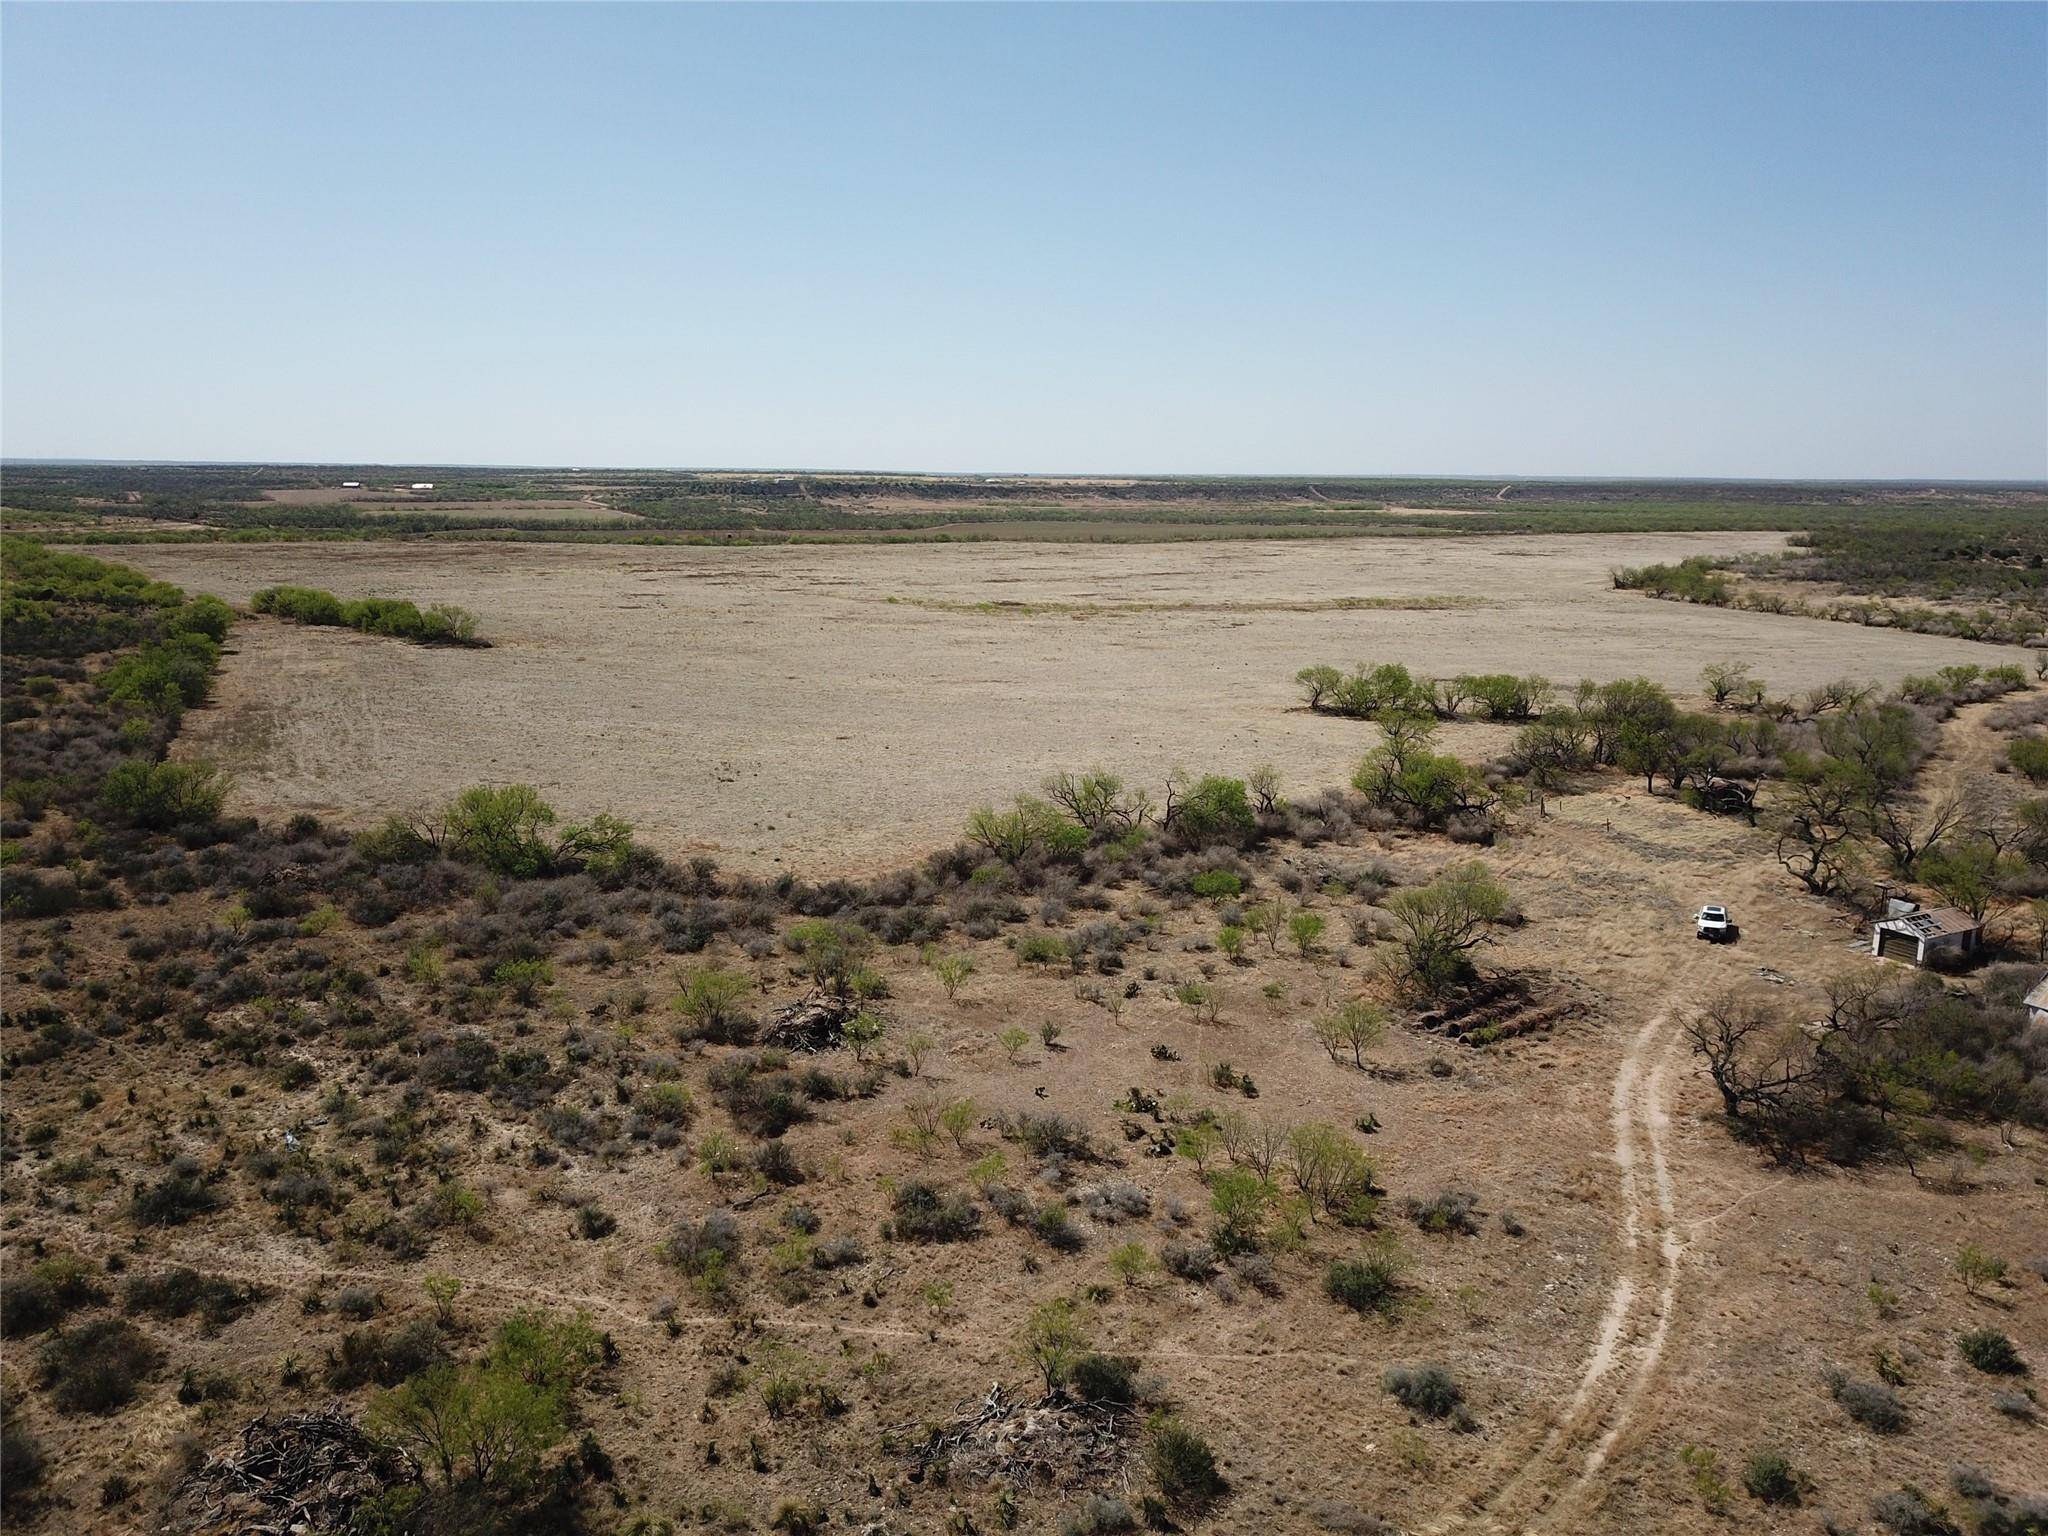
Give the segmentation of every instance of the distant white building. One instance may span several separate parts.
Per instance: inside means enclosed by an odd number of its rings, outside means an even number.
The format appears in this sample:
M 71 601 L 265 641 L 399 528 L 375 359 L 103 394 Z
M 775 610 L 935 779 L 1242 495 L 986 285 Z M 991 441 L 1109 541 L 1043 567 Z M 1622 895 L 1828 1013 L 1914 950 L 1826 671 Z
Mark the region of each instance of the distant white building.
M 355 480 L 349 480 L 341 483 L 343 488 L 361 488 L 362 482 Z
M 430 491 L 435 488 L 433 482 L 413 482 L 409 488 L 413 491 Z
M 1940 955 L 1959 957 L 1972 952 L 1981 944 L 1983 921 L 1954 906 L 1925 908 L 1894 898 L 1889 915 L 1873 924 L 1871 951 L 1874 955 L 1901 960 L 1920 967 L 1928 966 Z

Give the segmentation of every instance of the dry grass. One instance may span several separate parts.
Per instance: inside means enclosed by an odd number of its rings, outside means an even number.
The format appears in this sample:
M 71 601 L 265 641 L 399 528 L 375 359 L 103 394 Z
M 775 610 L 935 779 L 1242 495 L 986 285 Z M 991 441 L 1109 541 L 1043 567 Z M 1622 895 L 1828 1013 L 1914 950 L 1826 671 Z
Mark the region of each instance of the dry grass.
M 1048 772 L 1100 762 L 1157 785 L 1174 766 L 1240 771 L 1266 760 L 1297 793 L 1346 781 L 1372 730 L 1297 710 L 1292 674 L 1312 661 L 1400 660 L 1422 672 L 1539 671 L 1563 680 L 1644 674 L 1688 690 L 1707 658 L 1742 658 L 1784 691 L 1847 675 L 1882 681 L 1987 654 L 1969 643 L 1657 602 L 1608 589 L 1609 566 L 1758 547 L 1760 536 L 1639 535 L 1124 546 L 1014 545 L 742 549 L 393 544 L 146 546 L 101 551 L 188 586 L 242 600 L 263 585 L 299 581 L 350 597 L 385 592 L 472 608 L 493 650 L 452 655 L 346 634 L 249 623 L 236 631 L 215 706 L 188 719 L 184 749 L 220 759 L 237 774 L 239 805 L 268 815 L 308 809 L 352 823 L 446 796 L 480 778 L 534 782 L 568 813 L 622 812 L 668 851 L 701 850 L 753 867 L 872 871 L 950 839 L 974 804 L 1033 786 Z M 1474 757 L 1499 749 L 1505 733 L 1476 725 L 1449 732 L 1454 749 Z M 973 624 L 987 604 L 1009 617 Z

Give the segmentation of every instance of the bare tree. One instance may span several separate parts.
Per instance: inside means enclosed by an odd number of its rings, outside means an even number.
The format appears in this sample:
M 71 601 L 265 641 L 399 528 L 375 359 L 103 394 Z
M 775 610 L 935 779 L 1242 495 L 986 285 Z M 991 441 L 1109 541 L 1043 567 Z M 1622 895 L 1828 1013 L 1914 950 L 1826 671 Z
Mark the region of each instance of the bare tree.
M 1867 796 L 1858 810 L 1858 820 L 1864 829 L 1888 850 L 1891 867 L 1899 875 L 1909 875 L 1923 855 L 1968 821 L 1965 805 L 1957 795 L 1945 796 L 1922 809 L 1908 803 L 1903 795 Z
M 1729 992 L 1711 1001 L 1684 1025 L 1687 1038 L 1703 1059 L 1730 1119 L 1741 1119 L 1746 1110 L 1773 1110 L 1814 1078 L 1816 1065 L 1812 1046 L 1796 1028 L 1788 1028 L 1757 1000 Z

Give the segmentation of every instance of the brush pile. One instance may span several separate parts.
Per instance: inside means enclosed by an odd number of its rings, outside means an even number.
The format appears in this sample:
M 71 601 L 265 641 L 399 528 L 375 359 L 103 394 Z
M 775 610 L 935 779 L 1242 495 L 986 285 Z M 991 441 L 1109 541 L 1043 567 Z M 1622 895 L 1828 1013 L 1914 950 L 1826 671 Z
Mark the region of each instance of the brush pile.
M 396 1484 L 414 1481 L 418 1472 L 406 1456 L 372 1442 L 353 1417 L 336 1404 L 323 1410 L 261 1417 L 244 1427 L 238 1443 L 216 1452 L 182 1482 L 171 1502 L 164 1530 L 195 1536 L 295 1536 L 344 1528 L 360 1501 Z

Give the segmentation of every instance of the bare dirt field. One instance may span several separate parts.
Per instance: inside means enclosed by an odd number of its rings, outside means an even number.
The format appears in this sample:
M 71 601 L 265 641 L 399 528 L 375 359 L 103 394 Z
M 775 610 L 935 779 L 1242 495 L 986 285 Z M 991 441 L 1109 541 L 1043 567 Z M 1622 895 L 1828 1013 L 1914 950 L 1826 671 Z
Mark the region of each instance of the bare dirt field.
M 507 498 L 483 500 L 438 500 L 400 488 L 327 486 L 323 487 L 269 489 L 262 493 L 267 502 L 295 506 L 324 506 L 351 504 L 366 514 L 400 515 L 416 513 L 499 522 L 538 521 L 605 521 L 636 516 L 607 507 L 592 496 L 574 499 Z
M 489 651 L 431 650 L 351 633 L 252 621 L 235 628 L 214 704 L 187 719 L 179 750 L 216 759 L 236 774 L 238 807 L 263 815 L 308 810 L 353 824 L 443 799 L 476 780 L 532 782 L 569 815 L 616 810 L 666 851 L 707 851 L 740 867 L 873 871 L 950 840 L 973 805 L 1033 787 L 1051 770 L 1100 763 L 1152 782 L 1176 767 L 1237 772 L 1269 760 L 1294 791 L 1342 783 L 1370 741 L 1370 728 L 1300 710 L 1291 676 L 1309 662 L 1401 661 L 1422 672 L 1539 671 L 1559 681 L 1641 674 L 1689 690 L 1707 659 L 1744 659 L 1781 690 L 1847 675 L 1884 682 L 1949 663 L 2008 659 L 1974 643 L 1652 600 L 1609 589 L 1610 566 L 1773 546 L 1775 535 L 1730 534 L 1393 539 L 1099 547 L 1026 545 L 746 548 L 331 543 L 109 548 L 100 553 L 236 602 L 277 581 L 463 605 L 478 612 Z M 1497 749 L 1505 732 L 1474 725 L 1449 732 L 1454 749 L 1476 756 Z M 1348 606 L 1353 599 L 1400 601 L 1477 598 L 1459 607 Z

